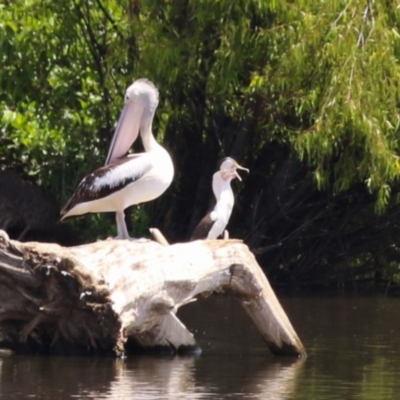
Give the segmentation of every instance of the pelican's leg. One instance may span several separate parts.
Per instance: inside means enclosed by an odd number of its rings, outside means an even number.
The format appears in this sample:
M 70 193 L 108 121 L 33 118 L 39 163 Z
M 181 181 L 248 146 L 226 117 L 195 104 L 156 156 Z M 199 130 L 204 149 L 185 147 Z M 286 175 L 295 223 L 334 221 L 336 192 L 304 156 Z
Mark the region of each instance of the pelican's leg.
M 124 212 L 116 212 L 116 219 L 118 234 L 116 238 L 117 239 L 128 239 L 139 242 L 141 243 L 150 241 L 149 239 L 143 238 L 138 238 L 140 239 L 134 238 L 129 236 L 128 231 L 126 225 Z
M 118 235 L 117 235 L 116 239 L 128 239 L 130 238 L 126 225 L 124 212 L 123 211 L 121 212 L 116 212 L 116 220 Z

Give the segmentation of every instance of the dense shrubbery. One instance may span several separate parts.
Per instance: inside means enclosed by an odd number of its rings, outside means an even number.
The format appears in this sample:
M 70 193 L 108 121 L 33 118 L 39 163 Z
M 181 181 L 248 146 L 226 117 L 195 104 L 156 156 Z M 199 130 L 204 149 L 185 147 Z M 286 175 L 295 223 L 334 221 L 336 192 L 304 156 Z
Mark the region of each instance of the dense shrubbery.
M 171 240 L 184 240 L 206 209 L 211 196 L 210 179 L 220 157 L 231 154 L 252 171 L 242 184 L 234 183 L 238 202 L 230 226 L 231 235 L 242 238 L 253 248 L 272 278 L 294 282 L 344 282 L 373 277 L 393 278 L 397 267 L 399 231 L 396 218 L 399 169 L 400 9 L 383 2 L 348 1 L 326 2 L 303 0 L 299 2 L 206 0 L 202 1 L 72 0 L 3 0 L 0 5 L 2 17 L 0 23 L 0 161 L 3 166 L 11 166 L 52 193 L 62 205 L 84 174 L 104 163 L 108 143 L 121 106 L 125 88 L 137 77 L 148 77 L 160 88 L 161 101 L 154 124 L 158 138 L 172 152 L 177 172 L 173 185 L 163 197 L 130 213 L 135 235 L 143 234 L 149 224 L 160 227 Z M 75 226 L 84 232 L 87 240 L 114 233 L 108 216 L 93 216 L 77 222 Z

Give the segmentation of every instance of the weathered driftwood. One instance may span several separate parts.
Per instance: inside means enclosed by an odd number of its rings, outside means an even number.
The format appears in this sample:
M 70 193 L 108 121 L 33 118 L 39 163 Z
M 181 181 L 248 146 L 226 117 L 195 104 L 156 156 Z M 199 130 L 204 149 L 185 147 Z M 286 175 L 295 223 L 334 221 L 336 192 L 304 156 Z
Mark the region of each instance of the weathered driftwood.
M 146 240 L 139 242 L 110 239 L 76 247 L 66 248 L 54 244 L 34 243 L 22 243 L 10 241 L 5 231 L 0 231 L 0 343 L 18 352 L 113 354 L 123 354 L 130 344 L 144 348 L 167 347 L 176 351 L 183 348 L 196 349 L 196 339 L 177 318 L 176 311 L 179 307 L 193 300 L 199 294 L 206 295 L 216 292 L 229 292 L 238 299 L 254 322 L 272 352 L 278 355 L 305 355 L 305 350 L 270 286 L 268 281 L 247 246 L 236 240 L 200 241 L 169 246 Z

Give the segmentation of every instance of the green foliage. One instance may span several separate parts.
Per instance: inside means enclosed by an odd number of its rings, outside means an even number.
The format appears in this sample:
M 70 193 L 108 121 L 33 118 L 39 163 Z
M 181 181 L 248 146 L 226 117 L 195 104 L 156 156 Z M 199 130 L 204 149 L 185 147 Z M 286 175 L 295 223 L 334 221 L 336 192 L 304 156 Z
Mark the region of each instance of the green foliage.
M 358 182 L 363 182 L 371 192 L 377 195 L 376 210 L 383 211 L 389 200 L 392 186 L 398 179 L 400 171 L 398 139 L 399 120 L 400 70 L 398 60 L 400 45 L 399 22 L 400 10 L 390 4 L 361 0 L 329 2 L 308 0 L 297 3 L 242 1 L 233 2 L 219 1 L 143 2 L 140 21 L 142 29 L 138 30 L 138 41 L 141 55 L 140 66 L 164 86 L 175 104 L 167 113 L 172 117 L 176 112 L 176 99 L 171 91 L 179 91 L 186 100 L 176 118 L 190 119 L 202 105 L 198 98 L 193 99 L 193 86 L 197 87 L 204 97 L 204 117 L 198 114 L 196 122 L 204 140 L 208 140 L 213 116 L 222 112 L 238 123 L 247 115 L 257 118 L 258 142 L 252 151 L 257 152 L 270 140 L 278 140 L 290 144 L 313 170 L 316 183 L 320 189 L 333 188 L 335 193 L 345 191 Z M 255 101 L 263 102 L 261 111 L 254 106 Z
M 313 169 L 318 187 L 326 188 L 332 185 L 336 193 L 347 189 L 359 182 L 364 182 L 370 191 L 377 193 L 376 209 L 381 212 L 389 201 L 392 184 L 399 178 L 400 171 L 398 134 L 400 121 L 398 106 L 400 98 L 399 25 L 400 10 L 388 3 L 355 0 L 351 1 L 326 2 L 306 1 L 296 11 L 294 6 L 285 16 L 283 22 L 285 35 L 277 35 L 279 52 L 274 62 L 274 68 L 267 68 L 266 77 L 268 82 L 274 82 L 266 90 L 266 97 L 276 96 L 276 107 L 284 112 L 284 118 L 294 122 L 285 126 L 289 139 L 301 158 L 306 160 Z
M 2 0 L 0 28 L 0 163 L 17 167 L 48 188 L 62 204 L 85 173 L 101 165 L 121 106 L 125 88 L 135 79 L 143 76 L 153 80 L 160 89 L 161 101 L 155 122 L 158 138 L 171 148 L 177 167 L 177 177 L 172 196 L 162 199 L 159 207 L 171 220 L 182 212 L 183 202 L 189 210 L 205 184 L 199 183 L 203 174 L 212 172 L 216 158 L 238 148 L 250 167 L 257 163 L 269 163 L 261 157 L 272 143 L 278 143 L 295 151 L 311 172 L 319 189 L 341 193 L 360 183 L 376 196 L 376 210 L 383 211 L 397 191 L 400 166 L 398 155 L 400 76 L 399 60 L 400 48 L 400 9 L 391 3 L 369 0 L 334 1 L 218 0 L 62 0 Z M 251 121 L 245 148 L 237 144 L 239 127 L 246 121 Z M 277 166 L 271 165 L 258 180 L 260 187 L 266 184 L 267 177 L 274 174 Z M 143 210 L 132 215 L 135 222 L 148 220 L 140 217 Z M 190 219 L 189 213 L 180 219 L 184 228 Z
M 110 40 L 117 35 L 102 25 L 107 18 L 100 9 L 91 7 L 91 2 L 32 1 L 18 0 L 14 2 L 3 2 L 0 26 L 0 55 L 1 65 L 0 82 L 1 140 L 2 145 L 1 155 L 8 165 L 13 165 L 9 158 L 12 152 L 14 162 L 19 163 L 27 174 L 38 175 L 38 182 L 45 182 L 61 201 L 71 192 L 73 186 L 83 175 L 85 170 L 98 166 L 104 158 L 104 145 L 108 142 L 113 122 L 116 118 L 119 104 L 109 102 L 112 97 L 120 98 L 123 90 L 113 83 L 111 74 L 107 75 L 108 64 L 100 65 L 99 61 L 112 47 L 112 53 L 116 50 Z M 121 17 L 122 9 L 114 6 Z

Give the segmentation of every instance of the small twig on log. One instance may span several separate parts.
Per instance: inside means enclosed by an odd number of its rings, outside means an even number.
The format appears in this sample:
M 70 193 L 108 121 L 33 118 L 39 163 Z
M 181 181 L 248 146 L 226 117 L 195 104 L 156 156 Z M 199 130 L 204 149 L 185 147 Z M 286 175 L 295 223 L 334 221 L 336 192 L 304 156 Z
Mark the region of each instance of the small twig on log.
M 170 245 L 166 238 L 164 236 L 159 229 L 155 228 L 150 228 L 149 230 L 155 241 L 164 246 L 168 246 Z

